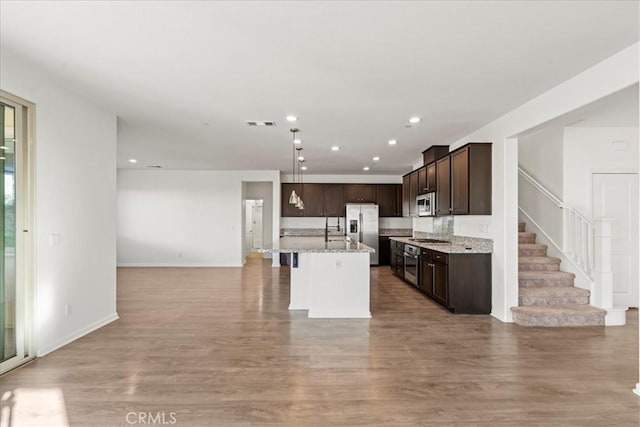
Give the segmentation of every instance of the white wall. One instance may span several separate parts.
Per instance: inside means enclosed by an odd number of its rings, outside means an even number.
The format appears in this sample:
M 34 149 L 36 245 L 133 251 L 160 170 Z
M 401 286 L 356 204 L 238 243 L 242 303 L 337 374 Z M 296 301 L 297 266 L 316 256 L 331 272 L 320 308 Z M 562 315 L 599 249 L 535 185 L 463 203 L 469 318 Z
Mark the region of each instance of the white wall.
M 118 173 L 118 266 L 243 266 L 243 182 L 267 181 L 273 184 L 272 207 L 273 218 L 279 218 L 279 171 L 209 171 L 120 169 Z M 272 230 L 272 235 L 264 241 L 277 248 L 279 235 Z M 273 228 L 279 231 L 279 221 L 274 220 Z
M 638 127 L 566 127 L 565 131 L 564 152 L 565 161 L 564 174 L 564 202 L 576 208 L 589 217 L 592 217 L 592 173 L 618 172 L 623 173 L 638 172 Z
M 263 249 L 272 248 L 273 244 L 272 238 L 273 234 L 273 206 L 274 204 L 272 192 L 273 184 L 272 182 L 246 182 L 244 193 L 244 199 L 263 199 L 263 220 L 262 235 Z M 271 258 L 271 254 L 264 253 L 264 258 Z
M 117 318 L 116 309 L 116 220 L 116 154 L 117 124 L 115 115 L 65 89 L 63 83 L 36 65 L 26 62 L 9 50 L 3 48 L 0 60 L 1 89 L 36 104 L 35 160 L 36 190 L 35 225 L 35 311 L 36 315 L 35 336 L 38 354 L 43 355 Z M 52 234 L 60 235 L 59 245 L 52 246 L 49 239 Z M 71 305 L 70 315 L 65 316 L 65 305 Z
M 563 191 L 563 148 L 564 128 L 560 125 L 554 125 L 540 129 L 528 134 L 519 136 L 518 141 L 518 160 L 519 164 L 524 170 L 535 178 L 555 195 L 562 199 Z
M 492 177 L 492 215 L 490 227 L 494 241 L 494 252 L 492 258 L 492 315 L 504 321 L 512 321 L 510 308 L 518 305 L 517 255 L 518 251 L 517 234 L 518 208 L 517 170 L 518 162 L 518 148 L 516 136 L 531 130 L 555 118 L 623 89 L 638 83 L 639 70 L 638 65 L 638 49 L 640 45 L 636 43 L 546 92 L 450 145 L 451 151 L 471 141 L 478 142 L 486 141 L 493 142 L 492 157 L 493 170 Z

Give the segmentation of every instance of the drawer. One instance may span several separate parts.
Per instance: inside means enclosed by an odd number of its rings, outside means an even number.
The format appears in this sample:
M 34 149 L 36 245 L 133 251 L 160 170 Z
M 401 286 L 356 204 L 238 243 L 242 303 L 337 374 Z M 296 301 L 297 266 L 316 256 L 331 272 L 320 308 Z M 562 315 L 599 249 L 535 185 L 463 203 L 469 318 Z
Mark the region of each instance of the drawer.
M 436 262 L 444 264 L 448 264 L 448 262 L 449 258 L 447 254 L 435 251 L 431 251 L 431 258 L 433 262 Z

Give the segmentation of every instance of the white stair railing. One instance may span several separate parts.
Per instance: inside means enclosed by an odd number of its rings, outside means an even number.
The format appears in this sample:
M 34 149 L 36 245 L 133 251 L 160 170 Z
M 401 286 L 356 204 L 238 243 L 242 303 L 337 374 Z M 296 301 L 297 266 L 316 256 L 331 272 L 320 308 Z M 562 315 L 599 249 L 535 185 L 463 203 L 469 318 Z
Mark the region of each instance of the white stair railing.
M 562 210 L 562 244 L 560 245 L 549 236 L 551 242 L 574 266 L 579 271 L 590 280 L 591 304 L 607 310 L 605 325 L 625 325 L 624 308 L 613 307 L 613 296 L 611 254 L 611 232 L 612 220 L 608 218 L 590 219 L 576 208 L 565 203 L 552 193 L 533 177 L 519 167 L 519 175 L 536 191 Z M 526 216 L 530 216 L 520 207 Z

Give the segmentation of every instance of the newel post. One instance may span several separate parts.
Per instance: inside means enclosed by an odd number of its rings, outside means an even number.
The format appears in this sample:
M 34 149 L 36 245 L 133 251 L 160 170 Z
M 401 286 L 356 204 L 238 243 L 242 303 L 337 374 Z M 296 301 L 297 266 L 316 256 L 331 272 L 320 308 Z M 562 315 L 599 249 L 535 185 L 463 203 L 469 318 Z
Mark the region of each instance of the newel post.
M 597 306 L 607 311 L 605 322 L 606 326 L 623 325 L 626 323 L 626 313 L 627 307 L 614 307 L 613 302 L 613 289 L 611 251 L 612 244 L 611 243 L 612 234 L 611 233 L 612 219 L 608 218 L 598 218 L 594 220 L 595 237 L 594 235 L 595 252 L 594 275 L 593 305 Z

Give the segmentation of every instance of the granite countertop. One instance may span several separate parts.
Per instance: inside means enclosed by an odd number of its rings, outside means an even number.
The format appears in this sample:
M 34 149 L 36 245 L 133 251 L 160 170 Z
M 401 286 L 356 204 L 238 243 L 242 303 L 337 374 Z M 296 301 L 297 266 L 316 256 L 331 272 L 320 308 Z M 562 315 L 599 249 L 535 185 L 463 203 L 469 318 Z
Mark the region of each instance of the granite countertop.
M 492 253 L 492 241 L 487 239 L 472 238 L 460 236 L 456 236 L 445 238 L 439 236 L 433 238 L 441 240 L 446 240 L 451 243 L 426 243 L 413 241 L 406 237 L 391 237 L 391 239 L 423 248 L 450 254 L 488 254 Z
M 282 252 L 287 253 L 291 253 L 295 252 L 300 253 L 367 253 L 375 252 L 374 249 L 362 243 L 356 242 L 344 237 L 335 236 L 331 236 L 329 242 L 324 242 L 324 236 L 320 237 L 287 236 L 279 239 L 279 248 L 269 249 L 264 249 L 263 252 L 272 253 L 277 253 Z
M 281 237 L 290 236 L 324 236 L 325 228 L 302 228 L 296 229 L 287 228 L 283 229 L 282 228 L 280 233 Z M 412 236 L 413 234 L 412 229 L 401 229 L 381 228 L 379 231 L 379 236 L 383 237 L 394 236 Z M 339 237 L 340 236 L 344 236 L 344 229 L 339 232 L 332 228 L 329 232 L 329 236 Z
M 406 236 L 410 237 L 413 236 L 413 230 L 411 229 L 382 229 L 382 227 L 379 231 L 379 236 L 384 237 L 402 237 Z

